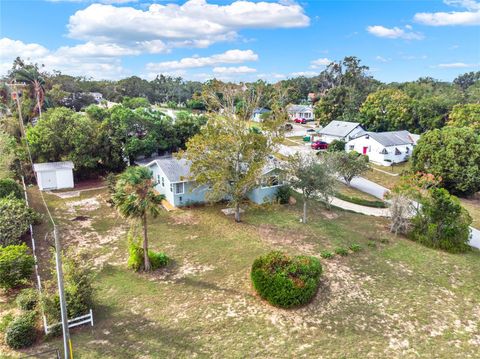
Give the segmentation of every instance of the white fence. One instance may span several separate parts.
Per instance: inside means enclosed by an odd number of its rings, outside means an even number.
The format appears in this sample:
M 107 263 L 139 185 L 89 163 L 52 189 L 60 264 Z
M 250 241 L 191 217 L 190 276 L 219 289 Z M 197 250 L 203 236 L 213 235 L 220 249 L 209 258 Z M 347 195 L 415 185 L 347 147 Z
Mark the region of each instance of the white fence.
M 93 313 L 91 308 L 89 312 L 89 313 L 85 315 L 81 316 L 71 319 L 68 320 L 68 327 L 71 328 L 85 324 L 90 323 L 91 326 L 93 326 Z M 61 326 L 61 323 L 59 322 L 55 324 L 49 325 L 47 323 L 46 318 L 43 314 L 43 321 L 46 335 L 50 332 L 52 328 L 59 326 Z

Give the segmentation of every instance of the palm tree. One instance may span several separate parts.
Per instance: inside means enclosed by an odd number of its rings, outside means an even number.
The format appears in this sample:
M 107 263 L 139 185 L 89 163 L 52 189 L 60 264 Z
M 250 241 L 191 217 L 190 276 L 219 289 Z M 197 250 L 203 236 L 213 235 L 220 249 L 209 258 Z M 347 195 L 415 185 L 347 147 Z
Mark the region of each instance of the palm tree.
M 151 267 L 148 255 L 147 215 L 149 214 L 155 217 L 159 215 L 161 202 L 165 196 L 157 194 L 153 187 L 157 184 L 153 180 L 151 171 L 145 167 L 130 167 L 120 175 L 116 184 L 114 193 L 112 197 L 115 206 L 122 216 L 126 218 L 141 220 L 143 228 L 144 271 L 149 271 Z
M 14 75 L 17 81 L 25 82 L 31 85 L 35 94 L 37 104 L 38 114 L 41 118 L 42 109 L 45 99 L 45 90 L 44 86 L 46 82 L 38 70 L 37 66 L 28 66 L 15 70 Z

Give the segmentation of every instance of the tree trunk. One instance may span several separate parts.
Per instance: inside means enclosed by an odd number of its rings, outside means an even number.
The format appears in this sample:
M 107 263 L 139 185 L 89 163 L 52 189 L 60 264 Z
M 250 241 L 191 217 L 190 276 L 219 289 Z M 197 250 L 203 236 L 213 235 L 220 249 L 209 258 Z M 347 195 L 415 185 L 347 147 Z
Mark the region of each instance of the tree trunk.
M 37 104 L 39 116 L 40 119 L 42 114 L 40 100 L 39 98 L 39 94 L 37 92 Z
M 148 255 L 148 245 L 147 226 L 147 215 L 146 213 L 143 217 L 144 240 L 143 242 L 144 258 L 144 269 L 145 271 L 149 271 L 151 270 L 151 266 L 150 261 Z
M 235 208 L 235 220 L 236 222 L 240 222 L 241 221 L 240 216 L 240 204 L 238 203 L 236 203 Z
M 307 222 L 307 200 L 304 196 L 303 201 L 303 219 L 302 221 L 305 225 Z

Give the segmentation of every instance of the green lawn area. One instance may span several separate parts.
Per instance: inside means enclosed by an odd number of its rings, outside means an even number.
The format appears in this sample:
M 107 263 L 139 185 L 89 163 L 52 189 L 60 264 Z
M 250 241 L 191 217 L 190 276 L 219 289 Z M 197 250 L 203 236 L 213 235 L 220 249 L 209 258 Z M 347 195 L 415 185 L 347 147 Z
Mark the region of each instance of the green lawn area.
M 106 204 L 106 190 L 85 193 L 80 197 L 62 200 L 47 194 L 50 208 L 63 226 L 62 237 L 66 248 L 75 252 L 84 251 L 89 255 L 89 263 L 96 272 L 96 303 L 94 313 L 95 326 L 72 330 L 75 358 L 232 358 L 251 357 L 268 358 L 317 357 L 332 358 L 404 358 L 417 357 L 440 358 L 476 358 L 480 351 L 480 251 L 454 255 L 426 248 L 400 237 L 395 237 L 388 233 L 386 220 L 336 210 L 328 211 L 321 204 L 311 205 L 309 212 L 310 224 L 300 224 L 301 204 L 294 206 L 249 206 L 240 224 L 220 212 L 222 204 L 162 213 L 158 218 L 150 220 L 150 241 L 152 249 L 165 251 L 175 262 L 167 268 L 150 274 L 131 273 L 126 267 L 126 223 Z M 272 249 L 285 250 L 293 254 L 319 255 L 322 250 L 332 250 L 340 246 L 348 247 L 352 243 L 361 244 L 363 251 L 323 261 L 324 273 L 320 289 L 313 302 L 303 308 L 284 310 L 272 307 L 258 297 L 251 286 L 249 272 L 254 259 Z M 51 339 L 36 346 L 37 351 L 62 346 L 60 339 Z M 0 347 L 0 357 L 17 357 L 21 355 Z M 11 305 L 5 297 L 0 304 L 1 311 Z M 82 221 L 71 221 L 78 216 L 89 217 Z

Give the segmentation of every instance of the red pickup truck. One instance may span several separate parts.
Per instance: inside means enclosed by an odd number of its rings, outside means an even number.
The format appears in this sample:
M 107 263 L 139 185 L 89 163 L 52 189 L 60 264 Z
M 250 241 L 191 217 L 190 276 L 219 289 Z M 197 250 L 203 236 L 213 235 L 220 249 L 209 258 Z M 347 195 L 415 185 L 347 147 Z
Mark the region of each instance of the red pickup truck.
M 315 150 L 326 150 L 328 148 L 328 144 L 326 142 L 320 141 L 316 141 L 311 144 L 311 148 Z

